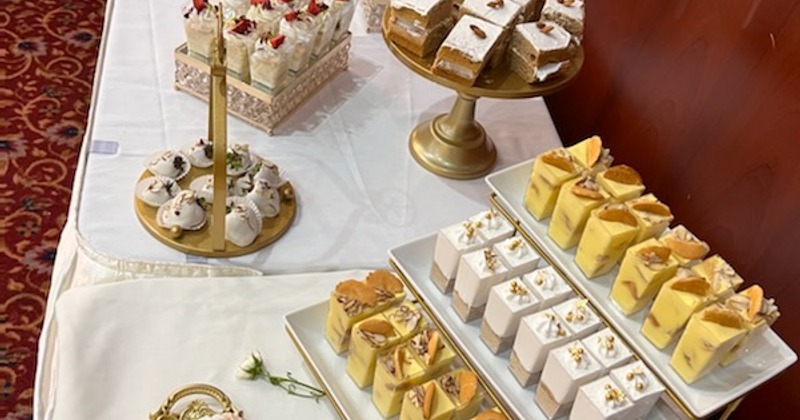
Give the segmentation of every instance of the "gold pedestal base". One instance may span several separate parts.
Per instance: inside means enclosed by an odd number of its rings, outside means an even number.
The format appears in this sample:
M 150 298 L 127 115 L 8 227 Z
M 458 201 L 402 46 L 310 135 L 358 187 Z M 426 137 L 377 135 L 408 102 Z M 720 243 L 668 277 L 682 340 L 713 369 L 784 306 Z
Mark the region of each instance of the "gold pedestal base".
M 485 175 L 491 170 L 496 160 L 496 150 L 491 140 L 487 137 L 484 129 L 474 118 L 476 101 L 478 97 L 459 93 L 450 113 L 438 116 L 417 126 L 410 135 L 409 148 L 412 155 L 419 164 L 432 173 L 445 177 L 457 179 L 471 179 Z

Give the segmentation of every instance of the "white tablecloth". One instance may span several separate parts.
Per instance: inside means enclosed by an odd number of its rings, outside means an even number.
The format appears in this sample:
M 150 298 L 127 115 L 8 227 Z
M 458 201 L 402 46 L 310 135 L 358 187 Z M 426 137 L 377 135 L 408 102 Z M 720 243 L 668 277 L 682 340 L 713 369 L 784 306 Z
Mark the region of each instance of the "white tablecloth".
M 415 125 L 449 109 L 456 94 L 423 79 L 401 65 L 385 47 L 380 35 L 365 35 L 363 15 L 359 9 L 354 20 L 350 68 L 340 74 L 281 125 L 273 138 L 234 117 L 229 118 L 229 140 L 249 143 L 255 152 L 276 161 L 295 185 L 300 208 L 293 227 L 279 241 L 254 255 L 224 260 L 193 258 L 168 248 L 149 236 L 137 222 L 133 209 L 133 187 L 147 157 L 161 150 L 178 147 L 205 134 L 207 104 L 173 88 L 173 49 L 184 40 L 181 18 L 182 0 L 157 1 L 109 0 L 104 40 L 104 52 L 96 76 L 92 112 L 74 187 L 71 209 L 59 248 L 40 345 L 34 401 L 35 418 L 40 419 L 50 406 L 59 379 L 52 374 L 59 369 L 57 301 L 69 289 L 145 277 L 207 277 L 309 272 L 385 266 L 387 249 L 460 220 L 487 208 L 489 189 L 482 180 L 458 181 L 436 177 L 418 166 L 408 152 L 408 135 Z M 504 168 L 561 143 L 542 99 L 504 101 L 481 98 L 476 114 L 499 149 L 496 169 Z M 274 307 L 276 317 L 286 309 Z

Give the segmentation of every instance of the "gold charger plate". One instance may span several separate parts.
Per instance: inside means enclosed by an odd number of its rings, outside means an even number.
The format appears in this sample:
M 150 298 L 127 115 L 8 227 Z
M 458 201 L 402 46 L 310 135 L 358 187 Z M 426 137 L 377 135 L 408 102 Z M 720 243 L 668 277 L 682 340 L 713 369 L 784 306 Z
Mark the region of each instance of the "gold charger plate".
M 576 56 L 571 59 L 567 65 L 568 67 L 545 81 L 530 84 L 521 78 L 507 65 L 498 66 L 482 72 L 473 86 L 466 85 L 436 74 L 431 71 L 436 54 L 421 58 L 389 39 L 388 32 L 390 13 L 389 7 L 384 14 L 382 23 L 383 37 L 390 51 L 403 63 L 414 72 L 433 82 L 471 96 L 510 99 L 527 98 L 546 95 L 556 92 L 568 84 L 579 73 L 584 61 L 584 53 L 583 48 L 579 47 Z
M 211 211 L 212 203 L 207 210 L 207 222 L 201 229 L 194 231 L 184 230 L 181 236 L 177 238 L 172 237 L 170 229 L 159 226 L 155 219 L 158 208 L 147 205 L 136 197 L 134 197 L 136 215 L 145 230 L 159 241 L 172 248 L 190 254 L 216 258 L 240 256 L 255 252 L 265 247 L 280 238 L 290 227 L 297 211 L 297 205 L 292 185 L 287 180 L 279 189 L 281 196 L 281 210 L 276 218 L 262 218 L 262 230 L 253 243 L 246 247 L 239 247 L 225 240 L 225 249 L 221 251 L 213 251 L 211 244 L 211 238 L 209 226 L 212 222 Z M 189 184 L 198 177 L 212 174 L 213 167 L 207 168 L 198 168 L 193 166 L 184 178 L 177 182 L 181 189 L 189 189 Z M 147 168 L 138 179 L 137 182 L 154 175 Z

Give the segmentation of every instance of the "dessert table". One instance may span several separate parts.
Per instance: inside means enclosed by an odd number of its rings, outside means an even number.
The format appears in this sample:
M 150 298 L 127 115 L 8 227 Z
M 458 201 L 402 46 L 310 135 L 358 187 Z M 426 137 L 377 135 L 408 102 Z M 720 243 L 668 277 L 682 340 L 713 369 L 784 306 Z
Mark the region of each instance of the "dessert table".
M 255 254 L 229 259 L 208 259 L 182 254 L 161 244 L 142 229 L 134 213 L 133 188 L 147 158 L 159 151 L 178 148 L 206 134 L 207 104 L 173 88 L 173 49 L 184 40 L 181 18 L 182 0 L 151 2 L 109 0 L 90 118 L 75 181 L 69 217 L 59 245 L 40 344 L 34 401 L 34 418 L 70 418 L 78 412 L 52 417 L 62 407 L 78 407 L 84 414 L 99 413 L 104 402 L 96 399 L 97 408 L 87 404 L 73 387 L 99 373 L 80 370 L 100 366 L 101 360 L 64 363 L 60 355 L 75 355 L 79 345 L 121 350 L 129 344 L 86 335 L 88 326 L 71 323 L 72 313 L 86 315 L 86 308 L 117 294 L 131 295 L 130 306 L 144 305 L 146 296 L 160 297 L 217 290 L 222 311 L 237 311 L 240 306 L 257 308 L 244 315 L 270 318 L 252 330 L 233 332 L 239 325 L 235 319 L 220 319 L 241 342 L 242 355 L 256 342 L 267 342 L 285 368 L 308 380 L 309 374 L 301 369 L 302 360 L 278 326 L 287 310 L 324 299 L 341 276 L 289 275 L 387 266 L 386 250 L 486 209 L 490 190 L 483 180 L 459 181 L 436 177 L 417 165 L 407 150 L 409 132 L 420 122 L 450 109 L 452 92 L 416 76 L 391 56 L 379 34 L 367 35 L 360 6 L 352 25 L 353 37 L 349 69 L 336 77 L 278 127 L 273 137 L 231 116 L 228 122 L 229 142 L 248 142 L 254 152 L 276 162 L 295 188 L 300 210 L 292 227 L 282 239 Z M 508 101 L 483 99 L 477 112 L 499 152 L 495 169 L 505 168 L 561 143 L 542 99 Z M 308 414 L 333 413 L 326 403 L 296 402 L 263 388 L 259 389 L 264 400 L 244 409 L 260 419 L 259 408 L 268 409 L 270 414 Z M 211 356 L 188 352 L 201 379 L 230 378 L 238 360 L 215 357 L 220 366 L 207 364 Z M 104 309 L 114 315 L 114 330 L 135 325 L 141 311 Z M 152 406 L 130 406 L 132 418 L 141 418 L 161 404 L 156 400 Z M 180 277 L 227 277 L 223 280 L 205 279 L 183 286 Z M 150 356 L 145 355 L 120 371 L 134 370 Z M 235 403 L 242 384 L 229 388 Z M 109 372 L 117 382 L 129 381 L 120 373 Z M 194 333 L 193 318 L 182 321 Z M 159 389 L 165 398 L 170 389 Z

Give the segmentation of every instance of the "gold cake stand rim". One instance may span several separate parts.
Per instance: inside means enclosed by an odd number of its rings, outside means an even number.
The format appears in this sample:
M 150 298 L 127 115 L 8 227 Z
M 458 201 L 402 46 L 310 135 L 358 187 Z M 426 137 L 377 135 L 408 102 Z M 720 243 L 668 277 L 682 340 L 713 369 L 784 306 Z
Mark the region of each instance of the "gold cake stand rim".
M 424 78 L 438 84 L 470 96 L 503 99 L 521 99 L 548 95 L 561 89 L 571 82 L 579 74 L 584 62 L 584 50 L 579 44 L 575 57 L 570 60 L 566 69 L 561 71 L 551 79 L 540 82 L 529 84 L 521 78 L 506 65 L 482 72 L 475 84 L 471 86 L 457 82 L 433 73 L 431 69 L 434 55 L 430 55 L 424 58 L 420 58 L 389 39 L 388 33 L 391 8 L 387 7 L 382 19 L 382 33 L 384 41 L 391 52 L 407 67 Z
M 134 195 L 135 212 L 138 220 L 148 233 L 164 245 L 182 252 L 203 257 L 218 258 L 233 257 L 245 255 L 258 251 L 276 241 L 286 233 L 292 225 L 297 212 L 297 202 L 295 193 L 290 181 L 286 180 L 278 189 L 281 194 L 281 210 L 278 216 L 272 219 L 266 218 L 262 219 L 262 230 L 253 243 L 245 247 L 240 247 L 226 240 L 224 251 L 214 251 L 209 243 L 207 247 L 202 246 L 191 236 L 197 236 L 200 231 L 210 236 L 209 224 L 212 218 L 208 215 L 206 225 L 198 231 L 185 231 L 183 238 L 190 237 L 187 241 L 192 243 L 183 243 L 171 237 L 169 229 L 159 226 L 155 218 L 158 208 L 147 205 Z M 188 175 L 176 183 L 184 190 L 183 184 L 188 185 L 193 179 L 207 174 L 212 168 L 202 168 L 192 167 Z M 145 169 L 138 179 L 137 183 L 146 178 L 154 176 L 149 170 Z M 291 193 L 291 198 L 287 198 L 287 191 Z M 278 226 L 271 226 L 273 220 Z M 255 155 L 259 159 L 264 159 Z

